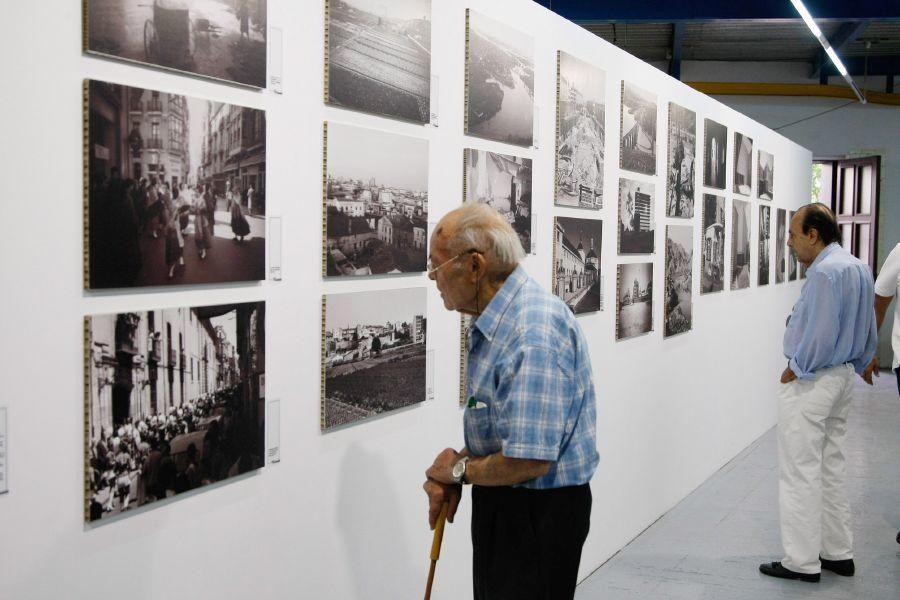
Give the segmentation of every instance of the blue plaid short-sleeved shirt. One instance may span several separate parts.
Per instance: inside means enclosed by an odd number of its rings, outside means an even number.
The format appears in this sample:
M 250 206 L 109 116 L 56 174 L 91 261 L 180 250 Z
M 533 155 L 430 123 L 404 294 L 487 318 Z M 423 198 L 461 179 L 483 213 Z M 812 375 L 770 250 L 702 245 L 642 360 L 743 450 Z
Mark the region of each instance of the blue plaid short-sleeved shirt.
M 580 485 L 590 481 L 599 460 L 596 445 L 596 403 L 591 364 L 584 336 L 572 312 L 561 300 L 546 291 L 519 266 L 508 278 L 470 329 L 468 361 L 468 404 L 464 415 L 465 445 L 474 456 L 484 456 L 501 451 L 505 457 L 553 461 L 550 471 L 544 476 L 522 483 L 519 487 L 542 489 Z

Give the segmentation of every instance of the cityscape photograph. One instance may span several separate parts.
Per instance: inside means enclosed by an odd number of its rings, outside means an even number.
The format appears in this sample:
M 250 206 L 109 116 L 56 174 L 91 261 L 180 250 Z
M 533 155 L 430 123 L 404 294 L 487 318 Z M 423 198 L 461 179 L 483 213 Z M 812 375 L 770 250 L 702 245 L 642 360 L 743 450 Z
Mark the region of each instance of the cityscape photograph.
M 622 340 L 634 337 L 649 332 L 653 330 L 653 263 L 630 263 L 618 265 L 617 290 L 616 340 Z
M 89 174 L 85 242 L 88 253 L 87 289 L 97 289 L 217 283 L 260 280 L 265 278 L 266 130 L 265 111 L 157 91 L 90 80 L 86 82 L 87 119 L 86 164 Z
M 603 174 L 605 151 L 605 107 L 606 77 L 605 72 L 560 50 L 558 57 L 558 124 L 555 205 L 594 209 L 601 209 L 603 202 Z
M 600 311 L 603 307 L 601 269 L 602 221 L 594 219 L 555 217 L 553 293 L 563 300 L 575 314 Z
M 529 148 L 533 144 L 534 96 L 534 43 L 531 37 L 494 20 L 467 9 L 468 29 L 467 44 L 467 110 L 465 124 L 466 134 Z
M 322 401 L 322 428 L 326 430 L 345 425 L 422 402 L 426 399 L 426 370 L 427 290 L 422 287 L 386 291 L 334 294 L 325 296 L 323 367 L 325 389 Z
M 425 272 L 427 256 L 428 180 L 429 145 L 427 140 L 329 122 L 326 126 L 327 145 L 325 194 L 326 216 L 326 233 L 324 241 L 325 276 L 358 276 Z
M 267 0 L 149 0 L 142 2 L 131 0 L 83 0 L 86 4 L 86 51 L 92 53 L 161 67 L 263 89 L 266 84 L 266 70 Z
M 88 394 L 86 427 L 88 495 L 86 520 L 93 521 L 109 517 L 263 467 L 264 459 L 265 304 L 261 302 L 213 306 L 191 307 L 91 316 L 86 318 L 87 337 L 86 364 Z
M 774 179 L 774 156 L 767 152 L 760 150 L 758 154 L 758 195 L 759 199 L 770 201 L 773 199 Z
M 327 16 L 329 52 L 326 58 L 329 103 L 342 107 L 426 124 L 430 118 L 431 52 L 431 0 L 329 0 Z

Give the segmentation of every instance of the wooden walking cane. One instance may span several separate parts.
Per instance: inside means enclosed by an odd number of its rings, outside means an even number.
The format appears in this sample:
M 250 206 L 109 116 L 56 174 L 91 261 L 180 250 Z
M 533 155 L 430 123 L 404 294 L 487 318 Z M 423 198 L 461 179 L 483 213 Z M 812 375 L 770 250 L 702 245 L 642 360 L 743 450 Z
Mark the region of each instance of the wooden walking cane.
M 430 556 L 431 561 L 425 593 L 424 600 L 430 600 L 436 565 L 440 555 L 444 527 L 449 507 L 449 503 L 443 503 L 441 510 L 435 525 L 432 547 Z

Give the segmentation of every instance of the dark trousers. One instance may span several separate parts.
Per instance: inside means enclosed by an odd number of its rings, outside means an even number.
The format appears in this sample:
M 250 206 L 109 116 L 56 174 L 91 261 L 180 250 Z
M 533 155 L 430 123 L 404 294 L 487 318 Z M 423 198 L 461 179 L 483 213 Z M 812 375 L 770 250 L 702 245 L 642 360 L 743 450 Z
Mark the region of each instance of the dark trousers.
M 589 530 L 592 497 L 589 484 L 579 486 L 542 490 L 505 487 L 491 487 L 473 486 L 472 494 L 473 583 L 475 600 L 564 600 L 573 598 L 582 548 Z
M 896 376 L 897 380 L 898 390 L 898 394 L 900 394 L 900 367 L 898 367 L 895 371 Z

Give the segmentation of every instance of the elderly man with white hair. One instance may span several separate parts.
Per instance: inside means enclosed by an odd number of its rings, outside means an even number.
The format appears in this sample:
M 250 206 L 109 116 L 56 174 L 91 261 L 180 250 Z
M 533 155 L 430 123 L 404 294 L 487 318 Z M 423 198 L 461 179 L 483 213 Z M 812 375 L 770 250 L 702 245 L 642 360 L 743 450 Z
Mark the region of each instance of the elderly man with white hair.
M 469 203 L 445 215 L 431 237 L 429 277 L 436 282 L 446 309 L 474 316 L 468 347 L 467 404 L 464 417 L 465 446 L 458 452 L 450 447 L 440 452 L 426 473 L 425 490 L 429 498 L 429 521 L 433 528 L 443 503 L 449 503 L 448 519 L 451 523 L 460 501 L 462 484 L 472 484 L 473 587 L 475 599 L 559 600 L 573 598 L 583 543 L 588 533 L 592 498 L 589 483 L 599 460 L 596 448 L 596 400 L 586 340 L 572 313 L 565 304 L 534 281 L 518 263 L 525 257 L 517 234 L 501 215 L 485 204 Z

